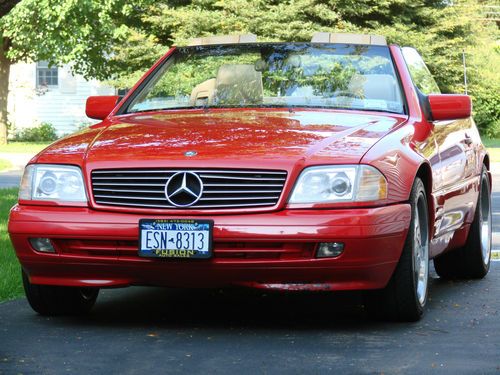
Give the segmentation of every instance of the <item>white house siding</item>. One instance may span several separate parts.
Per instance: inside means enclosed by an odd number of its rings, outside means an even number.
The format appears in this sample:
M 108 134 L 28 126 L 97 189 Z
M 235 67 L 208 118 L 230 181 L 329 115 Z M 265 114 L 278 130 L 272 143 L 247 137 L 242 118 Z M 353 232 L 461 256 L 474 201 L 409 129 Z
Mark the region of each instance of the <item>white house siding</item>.
M 17 130 L 38 125 L 45 122 L 51 124 L 56 128 L 58 135 L 73 133 L 80 125 L 97 122 L 85 117 L 85 103 L 88 96 L 95 95 L 113 95 L 115 90 L 95 80 L 87 81 L 81 76 L 72 74 L 69 66 L 58 67 L 59 82 L 57 87 L 49 87 L 47 91 L 37 90 L 36 79 L 36 64 L 20 63 L 12 66 L 9 83 L 9 120 Z

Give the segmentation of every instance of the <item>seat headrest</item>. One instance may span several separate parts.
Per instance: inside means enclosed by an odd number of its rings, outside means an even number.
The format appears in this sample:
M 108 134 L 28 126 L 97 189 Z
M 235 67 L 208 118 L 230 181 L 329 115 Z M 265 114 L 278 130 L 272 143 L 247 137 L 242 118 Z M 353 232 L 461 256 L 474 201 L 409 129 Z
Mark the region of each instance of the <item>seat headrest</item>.
M 253 64 L 227 64 L 221 66 L 218 71 L 215 85 L 214 104 L 225 105 L 256 104 L 262 103 L 263 97 L 263 92 L 262 73 L 256 71 Z
M 193 88 L 190 97 L 190 106 L 200 106 L 205 104 L 210 105 L 212 102 L 215 89 L 216 79 L 212 78 L 205 81 L 199 84 Z
M 365 99 L 369 99 L 382 100 L 396 102 L 400 101 L 400 91 L 396 81 L 392 75 L 384 74 L 370 74 L 362 75 L 358 74 L 353 77 L 349 85 L 349 91 L 362 94 Z

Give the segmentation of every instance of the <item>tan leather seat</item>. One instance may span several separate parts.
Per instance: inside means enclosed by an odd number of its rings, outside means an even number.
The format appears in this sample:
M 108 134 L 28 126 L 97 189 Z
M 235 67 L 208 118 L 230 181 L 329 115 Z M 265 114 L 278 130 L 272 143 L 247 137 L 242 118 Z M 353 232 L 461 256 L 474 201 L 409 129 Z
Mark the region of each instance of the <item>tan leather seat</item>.
M 212 103 L 215 90 L 216 80 L 217 79 L 213 78 L 205 81 L 199 84 L 193 88 L 191 93 L 190 100 L 190 106 L 200 106 L 213 104 Z
M 400 90 L 396 81 L 393 76 L 386 74 L 370 74 L 364 75 L 356 74 L 351 80 L 349 87 L 349 91 L 366 99 L 382 100 L 394 102 L 401 102 Z
M 213 99 L 213 103 L 217 105 L 234 105 L 257 104 L 261 104 L 263 99 L 263 92 L 262 73 L 255 70 L 254 64 L 227 64 L 220 67 L 217 74 L 215 86 L 215 91 Z

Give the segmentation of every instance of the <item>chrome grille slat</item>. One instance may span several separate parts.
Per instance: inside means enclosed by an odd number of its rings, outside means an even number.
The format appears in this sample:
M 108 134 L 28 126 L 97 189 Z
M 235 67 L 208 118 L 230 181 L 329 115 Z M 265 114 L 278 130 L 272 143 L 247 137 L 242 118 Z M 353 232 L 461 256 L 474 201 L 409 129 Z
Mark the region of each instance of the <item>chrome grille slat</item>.
M 108 195 L 94 194 L 95 198 L 110 198 L 114 199 L 127 200 L 127 199 L 132 200 L 163 200 L 163 197 L 154 197 L 134 196 L 130 196 L 112 195 Z
M 180 209 L 172 205 L 165 197 L 165 186 L 171 176 L 178 172 L 185 171 L 196 173 L 203 182 L 203 195 L 196 203 L 182 209 L 208 209 L 258 207 L 272 206 L 276 205 L 281 195 L 286 179 L 287 171 L 255 170 L 192 169 L 187 170 L 167 169 L 118 169 L 114 170 L 96 170 L 91 173 L 93 195 L 96 203 L 101 205 L 135 207 L 145 207 L 167 209 Z
M 93 183 L 94 186 L 152 186 L 165 187 L 165 183 L 161 184 L 139 184 L 131 182 L 132 183 Z
M 209 184 L 204 184 L 204 187 L 251 187 L 282 187 L 282 185 L 276 184 L 219 184 L 207 183 Z
M 164 189 L 156 190 L 139 190 L 119 189 L 112 189 L 98 188 L 94 188 L 94 193 L 95 191 L 104 192 L 115 192 L 126 193 L 130 192 L 135 193 L 151 193 L 153 194 L 164 193 Z
M 204 178 L 211 179 L 215 179 L 244 180 L 266 181 L 283 181 L 286 179 L 284 178 L 275 178 L 255 177 L 239 177 L 229 176 L 213 175 L 199 174 L 199 175 L 202 179 Z
M 189 169 L 190 172 L 199 173 L 216 173 L 239 174 L 273 174 L 284 175 L 286 178 L 287 172 L 285 171 L 277 171 L 251 170 L 247 171 L 239 170 L 197 170 Z M 171 169 L 159 170 L 139 169 L 137 170 L 94 170 L 91 174 L 106 174 L 129 173 L 134 173 L 138 174 L 143 173 L 176 173 L 182 170 L 169 170 Z
M 259 193 L 264 193 L 268 194 L 273 193 L 281 193 L 281 190 L 254 190 L 256 191 L 248 190 L 240 190 L 242 191 L 234 190 L 216 190 L 212 191 L 205 191 L 206 194 L 238 194 Z
M 93 175 L 98 176 L 112 176 L 116 174 L 131 174 L 135 175 L 140 174 L 152 175 L 159 174 L 172 174 L 177 172 L 174 170 L 161 170 L 151 171 L 146 169 L 133 171 L 129 170 L 120 170 L 116 169 L 118 170 L 112 170 L 102 171 L 96 170 L 92 172 Z
M 215 198 L 201 198 L 200 201 L 226 200 L 273 200 L 279 198 L 279 196 L 265 196 L 259 197 L 225 197 L 221 198 L 217 197 Z M 151 197 L 131 196 L 111 195 L 107 195 L 95 194 L 95 198 L 108 198 L 124 200 L 128 199 L 131 200 L 163 200 L 163 197 Z
M 120 176 L 116 176 L 112 177 L 93 177 L 93 179 L 98 180 L 128 180 L 132 179 L 149 180 L 158 180 L 158 179 L 167 181 L 169 177 L 154 177 L 146 176 L 148 177 L 140 176 L 130 176 L 126 177 Z
M 100 188 L 94 187 L 94 191 L 105 192 L 131 193 L 145 193 L 160 194 L 164 194 L 164 185 L 159 185 L 163 188 L 156 190 L 143 190 L 121 189 L 116 189 Z M 254 190 L 256 191 L 248 190 L 244 190 L 240 191 L 236 190 L 218 190 L 216 191 L 206 191 L 205 194 L 233 194 L 264 193 L 268 194 L 275 193 L 281 193 L 281 190 Z
M 279 198 L 279 196 L 264 196 L 262 197 L 234 197 L 214 198 L 209 198 L 211 197 L 205 198 L 201 198 L 200 201 L 205 201 L 222 200 L 220 199 L 227 200 L 273 200 Z
M 122 203 L 118 204 L 115 202 L 110 202 L 102 201 L 101 204 L 106 204 L 118 206 L 132 206 L 158 208 L 178 208 L 172 205 L 164 204 L 166 205 L 134 204 Z M 185 209 L 211 208 L 213 209 L 220 208 L 224 208 L 229 207 L 233 208 L 237 207 L 239 208 L 243 205 L 235 204 L 227 204 L 223 205 L 219 205 L 215 206 L 207 205 L 196 205 Z M 264 206 L 268 206 L 270 203 L 248 203 L 243 206 L 244 207 Z

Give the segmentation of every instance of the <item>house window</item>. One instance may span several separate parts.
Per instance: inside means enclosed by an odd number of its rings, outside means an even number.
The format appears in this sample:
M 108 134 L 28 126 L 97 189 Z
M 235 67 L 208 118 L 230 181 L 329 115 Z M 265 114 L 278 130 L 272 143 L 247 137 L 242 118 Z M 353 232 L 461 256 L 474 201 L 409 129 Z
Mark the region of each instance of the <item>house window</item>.
M 49 63 L 45 61 L 41 61 L 37 63 L 37 87 L 43 87 L 58 86 L 58 66 L 53 66 L 49 67 Z

